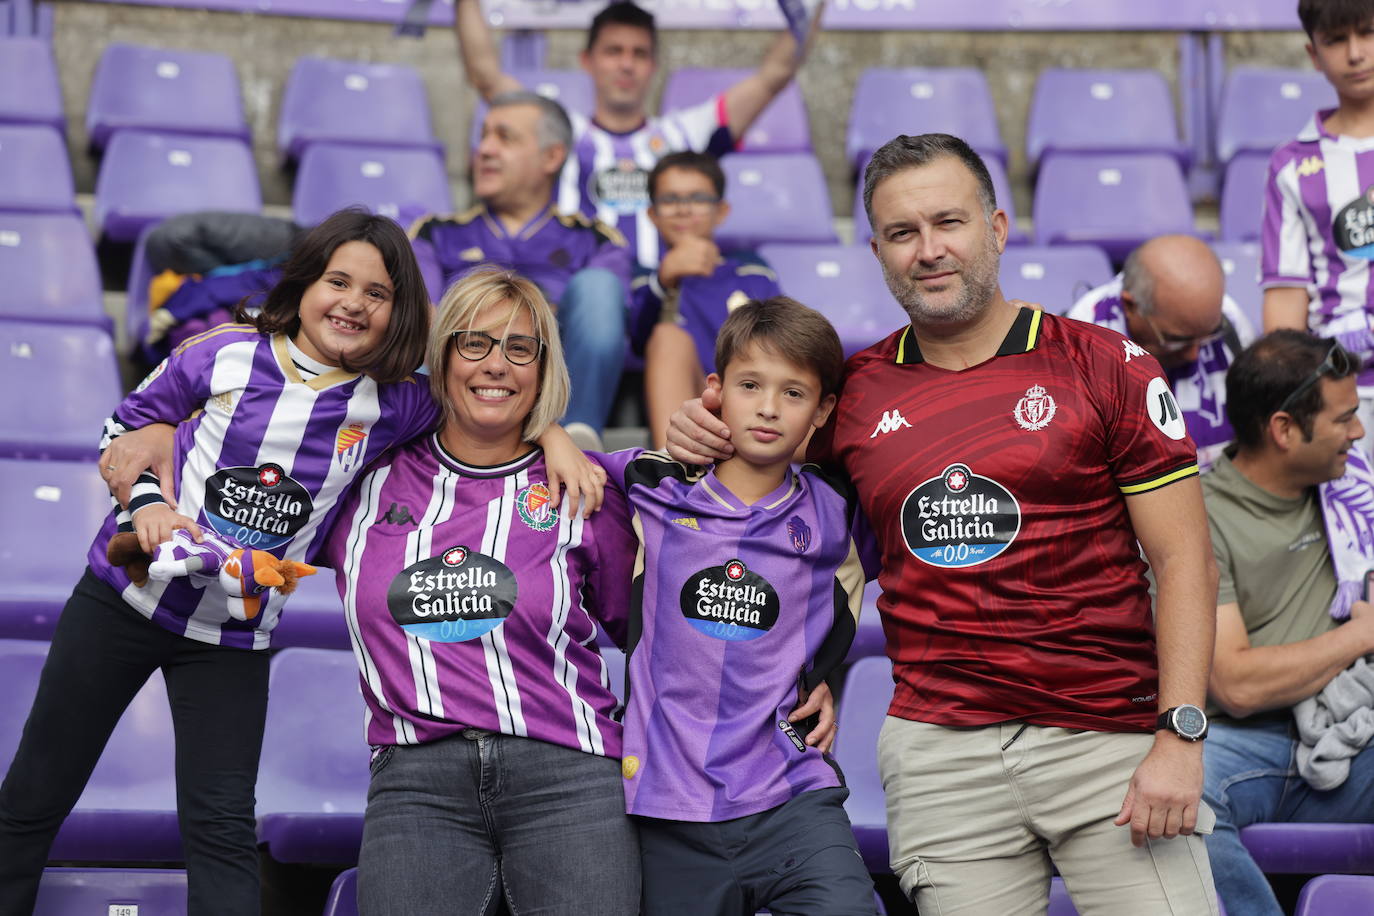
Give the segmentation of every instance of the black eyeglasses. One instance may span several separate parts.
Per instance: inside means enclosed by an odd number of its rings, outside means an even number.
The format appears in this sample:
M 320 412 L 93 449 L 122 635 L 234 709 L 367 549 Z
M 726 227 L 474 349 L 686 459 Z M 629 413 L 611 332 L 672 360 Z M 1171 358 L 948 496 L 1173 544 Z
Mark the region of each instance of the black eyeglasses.
M 1319 382 L 1322 377 L 1330 375 L 1340 379 L 1348 376 L 1358 368 L 1357 360 L 1337 342 L 1332 343 L 1322 363 L 1296 388 L 1283 400 L 1275 412 L 1287 412 L 1299 398 Z
M 499 343 L 501 351 L 509 362 L 516 365 L 528 365 L 540 357 L 544 346 L 541 340 L 532 336 L 515 334 L 499 339 L 481 331 L 471 330 L 459 330 L 452 332 L 451 337 L 458 352 L 463 358 L 472 361 L 480 361 L 488 355 L 493 347 Z
M 687 195 L 665 194 L 654 199 L 653 204 L 660 209 L 666 209 L 674 207 L 702 208 L 720 203 L 721 197 L 705 192 L 697 192 Z

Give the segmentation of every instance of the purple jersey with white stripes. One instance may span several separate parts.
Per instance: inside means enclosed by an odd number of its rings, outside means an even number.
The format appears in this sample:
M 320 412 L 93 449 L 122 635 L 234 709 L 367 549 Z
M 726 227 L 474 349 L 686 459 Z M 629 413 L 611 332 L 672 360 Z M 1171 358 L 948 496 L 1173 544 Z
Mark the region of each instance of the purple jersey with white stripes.
M 221 325 L 183 343 L 119 405 L 110 423 L 125 430 L 160 422 L 176 424 L 174 451 L 178 511 L 240 546 L 265 550 L 284 559 L 307 561 L 322 544 L 339 501 L 363 468 L 393 445 L 410 439 L 432 426 L 438 415 L 425 378 L 415 375 L 397 384 L 381 385 L 364 375 L 330 368 L 307 380 L 302 377 L 285 336 L 264 336 L 250 325 Z M 134 587 L 123 569 L 109 565 L 105 546 L 116 530 L 116 514 L 110 514 L 86 557 L 94 573 L 120 593 L 126 602 L 164 628 L 201 641 L 242 648 L 267 649 L 286 597 L 274 590 L 254 620 L 235 620 L 228 613 L 229 598 L 215 582 L 202 586 L 184 577 Z
M 782 294 L 773 271 L 756 259 L 749 260 L 728 255 L 710 276 L 681 276 L 676 290 L 665 291 L 657 281 L 657 271 L 646 271 L 634 281 L 632 296 L 632 315 L 649 315 L 670 311 L 674 323 L 688 332 L 694 342 L 701 365 L 707 374 L 715 371 L 714 356 L 717 333 L 731 311 L 750 300 L 767 298 Z
M 1222 299 L 1223 337 L 1200 347 L 1196 361 L 1166 370 L 1167 380 L 1185 420 L 1187 430 L 1197 446 L 1200 471 L 1207 470 L 1233 438 L 1234 434 L 1226 414 L 1225 375 L 1237 355 L 1255 339 L 1255 331 L 1239 305 L 1227 294 Z M 1129 337 L 1121 296 L 1123 275 L 1118 274 L 1112 281 L 1088 292 L 1066 313 L 1066 317 L 1102 326 Z M 1129 361 L 1133 356 L 1128 352 L 1124 357 Z
M 1262 230 L 1261 286 L 1265 287 L 1303 287 L 1309 295 L 1309 329 L 1323 337 L 1369 330 L 1374 309 L 1374 288 L 1371 284 L 1370 262 L 1374 257 L 1374 139 L 1332 135 L 1324 125 L 1334 110 L 1320 110 L 1295 138 L 1275 151 L 1270 160 Z M 1361 388 L 1374 384 L 1374 368 L 1366 368 L 1358 377 Z M 1368 362 L 1374 351 L 1364 347 L 1359 354 Z
M 710 473 L 686 469 L 660 453 L 631 450 L 607 456 L 611 483 L 626 488 L 642 541 L 636 576 L 622 769 L 629 813 L 683 821 L 719 821 L 765 811 L 811 789 L 844 785 L 832 759 L 804 743 L 804 732 L 786 722 L 797 701 L 799 683 L 810 689 L 843 660 L 854 636 L 865 575 L 851 531 L 856 503 L 810 465 L 790 474 L 776 491 L 746 506 Z
M 608 490 L 602 509 L 589 520 L 550 499 L 542 450 L 535 449 L 512 462 L 494 467 L 464 466 L 430 436 L 397 451 L 367 473 L 345 505 L 326 546 L 327 563 L 335 569 L 356 656 L 367 710 L 366 738 L 371 745 L 424 744 L 472 727 L 537 739 L 602 756 L 620 756 L 621 730 L 605 664 L 594 641 L 597 623 L 623 646 L 635 549 L 624 498 Z
M 612 226 L 593 220 L 574 210 L 561 214 L 552 204 L 517 232 L 512 233 L 481 203 L 462 214 L 447 218 L 428 216 L 417 222 L 411 230 L 412 243 L 432 301 L 438 302 L 446 288 L 478 264 L 491 263 L 515 271 L 538 285 L 550 302 L 558 303 L 574 273 L 585 268 L 598 267 L 613 271 L 628 294 L 633 260 L 623 235 Z
M 648 119 L 641 127 L 625 134 L 608 131 L 578 112 L 568 112 L 573 125 L 574 145 L 560 176 L 558 207 L 564 212 L 580 212 L 617 227 L 628 241 L 632 256 L 644 267 L 659 263 L 659 237 L 646 212 L 649 205 L 648 174 L 660 158 L 675 151 L 696 150 L 718 156 L 733 150 L 723 93 L 697 105 Z

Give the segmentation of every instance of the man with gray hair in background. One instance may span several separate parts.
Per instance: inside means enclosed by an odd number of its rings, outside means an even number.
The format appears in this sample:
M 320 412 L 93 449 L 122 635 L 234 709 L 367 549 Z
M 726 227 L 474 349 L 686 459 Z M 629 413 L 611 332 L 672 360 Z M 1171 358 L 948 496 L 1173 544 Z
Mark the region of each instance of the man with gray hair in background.
M 1183 235 L 1165 235 L 1147 241 L 1129 254 L 1123 269 L 1112 281 L 1088 292 L 1066 313 L 1067 317 L 1107 327 L 1131 339 L 1124 346 L 1152 355 L 1160 364 L 1198 450 L 1199 468 L 1207 470 L 1234 436 L 1226 412 L 1226 372 L 1241 350 L 1255 339 L 1254 329 L 1236 302 L 1225 291 L 1224 273 L 1213 251 L 1199 239 Z
M 410 233 L 432 300 L 437 302 L 446 287 L 479 264 L 495 264 L 515 271 L 535 282 L 551 303 L 555 303 L 573 388 L 564 425 L 582 447 L 600 447 L 599 435 L 616 392 L 625 352 L 626 303 L 632 266 L 631 255 L 619 231 L 578 213 L 560 213 L 555 202 L 555 187 L 573 138 L 569 118 L 559 104 L 530 91 L 516 90 L 493 97 L 473 160 L 473 191 L 479 202 L 464 213 L 447 217 L 426 216 L 414 224 Z

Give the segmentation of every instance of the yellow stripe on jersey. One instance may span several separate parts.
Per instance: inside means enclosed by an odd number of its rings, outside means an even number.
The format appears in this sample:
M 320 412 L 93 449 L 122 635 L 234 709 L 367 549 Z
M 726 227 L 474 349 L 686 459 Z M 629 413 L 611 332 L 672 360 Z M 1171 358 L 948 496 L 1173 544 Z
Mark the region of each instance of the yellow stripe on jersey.
M 221 334 L 232 331 L 257 330 L 253 324 L 231 323 L 216 326 L 189 338 L 180 343 L 174 351 L 172 355 L 178 355 L 191 347 Z
M 1169 473 L 1155 479 L 1138 483 L 1119 487 L 1123 494 L 1132 495 L 1150 491 L 1164 486 L 1178 480 L 1197 475 L 1199 471 L 1199 466 L 1196 463 Z
M 1040 309 L 1034 309 L 1027 337 L 1026 350 L 1028 352 L 1034 348 L 1036 343 L 1043 313 Z
M 900 364 L 904 363 L 906 358 L 905 354 L 906 348 L 906 343 L 911 329 L 909 324 L 903 331 L 901 336 L 899 337 L 898 344 L 896 362 Z

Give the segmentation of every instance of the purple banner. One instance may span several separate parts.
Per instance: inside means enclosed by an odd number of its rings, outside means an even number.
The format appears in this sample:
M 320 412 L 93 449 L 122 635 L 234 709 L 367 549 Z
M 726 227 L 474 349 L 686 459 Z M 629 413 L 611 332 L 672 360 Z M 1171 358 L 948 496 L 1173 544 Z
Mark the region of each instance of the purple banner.
M 835 30 L 1049 30 L 1118 30 L 1205 31 L 1298 29 L 1295 0 L 972 0 L 829 0 L 822 19 L 824 28 Z M 398 22 L 403 15 L 409 0 L 95 0 L 324 18 Z M 737 28 L 782 29 L 785 24 L 776 0 L 640 0 L 655 15 L 661 27 L 712 29 Z M 498 27 L 536 29 L 584 27 L 606 0 L 484 0 L 489 20 Z M 435 0 L 429 16 L 430 25 L 452 23 L 452 0 Z

